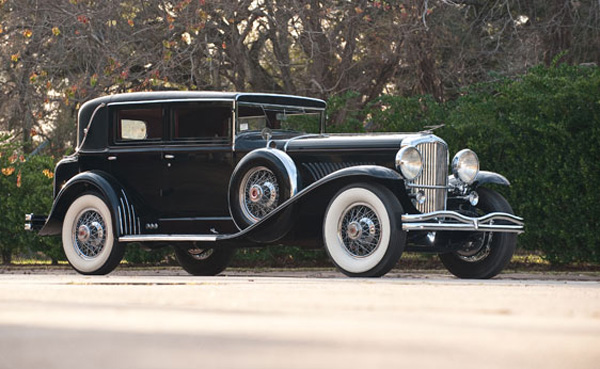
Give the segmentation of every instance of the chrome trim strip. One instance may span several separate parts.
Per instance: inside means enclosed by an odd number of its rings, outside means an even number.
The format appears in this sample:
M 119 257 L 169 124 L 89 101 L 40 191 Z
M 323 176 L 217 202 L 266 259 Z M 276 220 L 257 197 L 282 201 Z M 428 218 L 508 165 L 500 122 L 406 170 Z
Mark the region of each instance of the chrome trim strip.
M 240 97 L 247 96 L 270 97 L 283 97 L 296 99 L 301 100 L 306 100 L 324 103 L 324 101 L 320 99 L 302 96 L 293 95 L 285 94 L 260 93 L 252 93 L 240 92 L 235 95 L 235 100 L 239 100 Z M 243 101 L 241 101 L 245 103 L 247 102 Z
M 244 101 L 240 101 L 236 99 L 237 105 L 252 106 L 262 106 L 268 108 L 298 109 L 313 110 L 324 112 L 327 109 L 323 107 L 314 107 L 303 105 L 290 105 L 271 103 L 252 102 Z M 304 99 L 314 100 L 312 101 L 322 102 L 322 100 L 307 98 Z M 281 95 L 271 95 L 276 97 Z M 267 96 L 262 94 L 259 96 Z M 289 96 L 291 95 L 286 95 Z M 290 96 L 293 97 L 295 96 Z
M 146 100 L 135 100 L 127 101 L 109 102 L 106 106 L 112 106 L 135 105 L 141 105 L 163 103 L 171 103 L 194 102 L 225 102 L 236 101 L 232 98 L 180 98 L 176 99 L 168 99 Z
M 158 220 L 159 222 L 180 221 L 233 221 L 233 218 L 228 216 L 217 216 L 213 217 L 191 217 L 169 218 L 159 218 Z
M 117 207 L 119 218 L 120 233 L 121 235 L 124 234 L 123 223 L 123 218 L 121 212 L 121 206 Z
M 127 200 L 125 200 L 121 197 L 120 199 L 121 205 L 123 209 L 124 227 L 125 234 L 131 234 L 130 227 L 130 222 L 129 207 L 123 202 Z
M 469 217 L 454 211 L 436 211 L 425 214 L 406 214 L 402 215 L 402 229 L 406 231 L 416 230 L 423 231 L 439 231 L 450 230 L 473 231 L 486 231 L 503 232 L 524 233 L 524 223 L 523 218 L 512 214 L 500 212 L 493 212 L 477 218 Z M 494 221 L 507 221 L 513 224 L 493 224 Z M 452 222 L 447 220 L 453 220 L 458 222 Z
M 131 235 L 119 237 L 119 242 L 147 242 L 151 241 L 158 242 L 192 242 L 196 241 L 201 242 L 213 242 L 217 240 L 217 235 L 181 235 L 159 234 L 154 235 Z
M 297 140 L 309 138 L 326 138 L 330 136 L 323 134 L 303 134 L 305 135 L 296 136 L 289 139 L 288 140 L 285 144 L 282 151 L 286 152 L 290 143 Z
M 123 198 L 119 198 L 120 204 L 121 204 L 120 208 L 122 208 L 122 212 L 121 217 L 123 225 L 123 234 L 127 234 L 130 233 L 128 229 L 128 223 L 127 218 L 128 220 L 127 210 L 128 210 L 125 206 L 124 201 L 123 203 Z
M 238 116 L 237 101 L 233 99 L 232 104 L 232 111 L 231 132 L 232 138 L 231 140 L 231 144 L 232 152 L 235 152 L 236 137 L 237 133 Z
M 406 186 L 407 187 L 414 188 L 433 189 L 442 189 L 446 190 L 451 189 L 451 186 L 437 185 L 431 185 L 407 183 Z
M 131 209 L 133 220 L 132 224 L 133 230 L 133 234 L 138 234 L 140 233 L 138 229 L 137 228 L 137 224 L 136 220 L 137 218 L 136 216 L 134 207 L 131 204 Z

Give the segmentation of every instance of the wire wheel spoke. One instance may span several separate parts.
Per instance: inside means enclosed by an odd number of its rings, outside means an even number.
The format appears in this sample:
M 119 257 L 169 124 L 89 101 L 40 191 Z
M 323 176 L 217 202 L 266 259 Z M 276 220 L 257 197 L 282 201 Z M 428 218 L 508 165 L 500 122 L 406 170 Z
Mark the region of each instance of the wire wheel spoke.
M 279 205 L 279 185 L 276 176 L 272 171 L 265 167 L 257 167 L 249 171 L 242 180 L 240 188 L 240 197 L 242 210 L 248 218 L 258 221 L 271 212 Z
M 365 205 L 355 205 L 346 210 L 342 218 L 340 229 L 341 238 L 345 247 L 350 254 L 355 257 L 365 257 L 371 255 L 379 246 L 381 239 L 381 227 L 379 219 L 373 209 Z
M 78 254 L 86 258 L 95 258 L 102 250 L 106 243 L 106 225 L 102 216 L 96 210 L 86 210 L 77 218 L 73 232 L 74 245 Z

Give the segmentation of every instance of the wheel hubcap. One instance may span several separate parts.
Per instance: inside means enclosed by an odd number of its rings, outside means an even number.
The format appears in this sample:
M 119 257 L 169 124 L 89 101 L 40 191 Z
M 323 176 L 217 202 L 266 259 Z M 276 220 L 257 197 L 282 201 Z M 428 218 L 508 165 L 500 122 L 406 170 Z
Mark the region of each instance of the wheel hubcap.
M 78 228 L 77 237 L 78 241 L 81 242 L 86 242 L 89 240 L 90 236 L 90 231 L 88 226 L 86 225 L 82 225 Z
M 381 229 L 378 216 L 371 208 L 365 205 L 355 205 L 346 210 L 342 218 L 339 228 L 340 236 L 347 251 L 354 257 L 365 257 L 371 255 L 379 246 L 381 239 Z

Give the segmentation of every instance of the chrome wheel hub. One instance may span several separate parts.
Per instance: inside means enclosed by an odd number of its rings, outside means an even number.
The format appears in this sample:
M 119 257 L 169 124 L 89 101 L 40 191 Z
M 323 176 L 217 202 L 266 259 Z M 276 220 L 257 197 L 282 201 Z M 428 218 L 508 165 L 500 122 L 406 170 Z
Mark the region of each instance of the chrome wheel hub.
M 80 225 L 77 232 L 77 238 L 79 242 L 86 242 L 89 240 L 90 236 L 90 230 L 88 226 L 86 225 Z
M 365 205 L 354 205 L 346 210 L 341 220 L 338 230 L 342 241 L 347 251 L 354 257 L 365 257 L 371 255 L 379 246 L 381 239 L 381 228 L 377 214 L 369 207 Z
M 79 255 L 85 258 L 95 258 L 102 250 L 106 242 L 106 226 L 104 220 L 100 214 L 94 210 L 86 210 L 78 216 L 74 229 L 73 236 L 75 249 Z
M 357 222 L 353 221 L 348 225 L 347 232 L 347 237 L 352 240 L 355 240 L 359 238 L 362 234 L 362 229 L 361 225 Z
M 255 203 L 259 202 L 262 198 L 263 196 L 263 191 L 261 187 L 257 185 L 253 185 L 250 190 L 249 193 L 249 198 L 251 202 Z

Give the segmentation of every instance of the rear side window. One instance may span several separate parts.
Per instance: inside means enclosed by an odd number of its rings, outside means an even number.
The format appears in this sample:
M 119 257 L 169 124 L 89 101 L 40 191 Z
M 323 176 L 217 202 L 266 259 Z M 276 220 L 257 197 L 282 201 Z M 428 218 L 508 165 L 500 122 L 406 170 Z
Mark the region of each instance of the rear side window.
M 151 107 L 149 108 L 135 108 L 119 109 L 116 114 L 116 141 L 120 142 L 129 141 L 161 140 L 163 136 L 163 128 L 162 107 Z
M 229 141 L 231 134 L 231 129 L 232 111 L 231 104 L 227 104 L 211 102 L 189 103 L 176 105 L 173 109 L 173 138 L 176 140 L 188 140 L 201 141 L 209 143 L 223 143 Z

